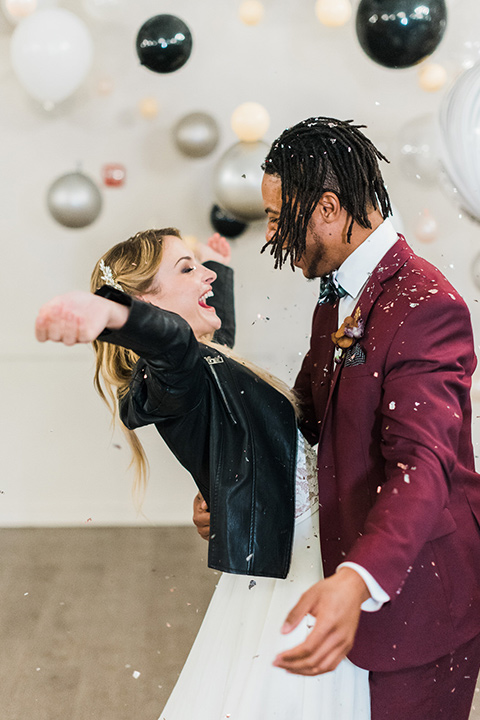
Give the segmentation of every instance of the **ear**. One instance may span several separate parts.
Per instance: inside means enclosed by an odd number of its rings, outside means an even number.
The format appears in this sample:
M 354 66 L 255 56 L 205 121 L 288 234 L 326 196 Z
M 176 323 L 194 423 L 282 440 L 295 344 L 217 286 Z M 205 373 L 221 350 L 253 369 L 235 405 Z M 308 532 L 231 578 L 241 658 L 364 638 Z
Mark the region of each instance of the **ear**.
M 339 218 L 343 209 L 340 203 L 340 201 L 336 193 L 329 191 L 324 192 L 319 201 L 316 209 L 320 214 L 324 222 L 329 223 L 336 222 Z

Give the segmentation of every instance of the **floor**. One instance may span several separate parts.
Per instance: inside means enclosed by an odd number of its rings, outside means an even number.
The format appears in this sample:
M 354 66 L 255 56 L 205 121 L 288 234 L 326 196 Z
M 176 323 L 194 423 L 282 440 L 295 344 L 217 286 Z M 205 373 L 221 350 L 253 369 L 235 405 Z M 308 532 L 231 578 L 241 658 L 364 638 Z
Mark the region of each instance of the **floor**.
M 40 720 L 157 720 L 181 668 L 200 623 L 218 576 L 206 567 L 206 543 L 198 537 L 194 528 L 100 528 L 86 526 L 78 529 L 0 529 L 0 598 L 0 720 L 31 718 Z M 480 720 L 480 696 L 475 709 L 470 720 Z
M 42 529 L 0 530 L 1 563 L 0 604 L 0 720 L 19 720 L 24 717 L 41 720 L 156 720 L 174 684 L 202 618 L 217 578 L 206 566 L 205 553 L 207 546 L 192 528 L 96 528 L 90 527 L 78 529 Z

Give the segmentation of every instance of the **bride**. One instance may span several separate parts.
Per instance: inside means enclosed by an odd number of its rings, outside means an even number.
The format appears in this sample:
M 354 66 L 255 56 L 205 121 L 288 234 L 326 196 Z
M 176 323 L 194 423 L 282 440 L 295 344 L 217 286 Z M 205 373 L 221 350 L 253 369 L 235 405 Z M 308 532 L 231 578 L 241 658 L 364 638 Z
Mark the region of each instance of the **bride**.
M 214 304 L 222 311 L 222 297 L 232 298 L 228 268 L 216 264 L 223 290 L 213 299 L 217 274 L 213 268 L 198 263 L 176 229 L 144 231 L 106 251 L 92 273 L 91 292 L 74 292 L 54 298 L 40 309 L 36 323 L 37 340 L 62 342 L 67 345 L 93 342 L 96 356 L 95 384 L 103 398 L 112 400 L 131 443 L 139 491 L 146 482 L 146 459 L 134 428 L 153 423 L 169 447 L 191 474 L 210 511 L 209 566 L 223 572 L 199 632 L 173 693 L 160 716 L 160 720 L 277 720 L 370 720 L 368 673 L 344 659 L 333 672 L 311 677 L 289 674 L 272 665 L 278 652 L 304 641 L 315 621 L 307 615 L 289 635 L 281 635 L 282 622 L 301 594 L 322 578 L 318 520 L 318 495 L 314 454 L 297 430 L 295 398 L 280 380 L 236 357 L 226 346 L 211 341 L 222 325 Z M 232 323 L 228 300 L 223 305 L 227 328 Z

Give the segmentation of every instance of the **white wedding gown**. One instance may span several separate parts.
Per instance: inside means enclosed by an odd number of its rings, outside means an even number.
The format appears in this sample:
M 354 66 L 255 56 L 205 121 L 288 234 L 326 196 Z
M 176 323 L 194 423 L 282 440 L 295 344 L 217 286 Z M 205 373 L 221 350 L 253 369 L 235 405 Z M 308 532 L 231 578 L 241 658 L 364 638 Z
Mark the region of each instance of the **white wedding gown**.
M 289 574 L 285 580 L 241 575 L 222 574 L 202 624 L 180 676 L 159 720 L 370 720 L 368 672 L 355 666 L 346 659 L 332 672 L 314 677 L 293 675 L 271 665 L 278 652 L 298 644 L 306 638 L 315 620 L 308 615 L 293 632 L 282 636 L 280 629 L 290 609 L 298 602 L 300 595 L 323 576 L 321 561 L 318 527 L 318 496 L 315 454 L 299 436 L 296 490 L 296 518 L 293 553 Z

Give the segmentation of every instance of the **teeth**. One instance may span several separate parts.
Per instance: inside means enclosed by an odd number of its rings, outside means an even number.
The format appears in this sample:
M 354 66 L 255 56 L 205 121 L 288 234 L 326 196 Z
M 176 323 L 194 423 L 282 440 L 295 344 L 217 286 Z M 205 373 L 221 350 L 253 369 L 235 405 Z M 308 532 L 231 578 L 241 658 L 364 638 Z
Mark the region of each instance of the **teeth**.
M 201 297 L 200 300 L 201 301 L 205 302 L 208 298 L 213 297 L 214 295 L 213 291 L 210 290 Z

